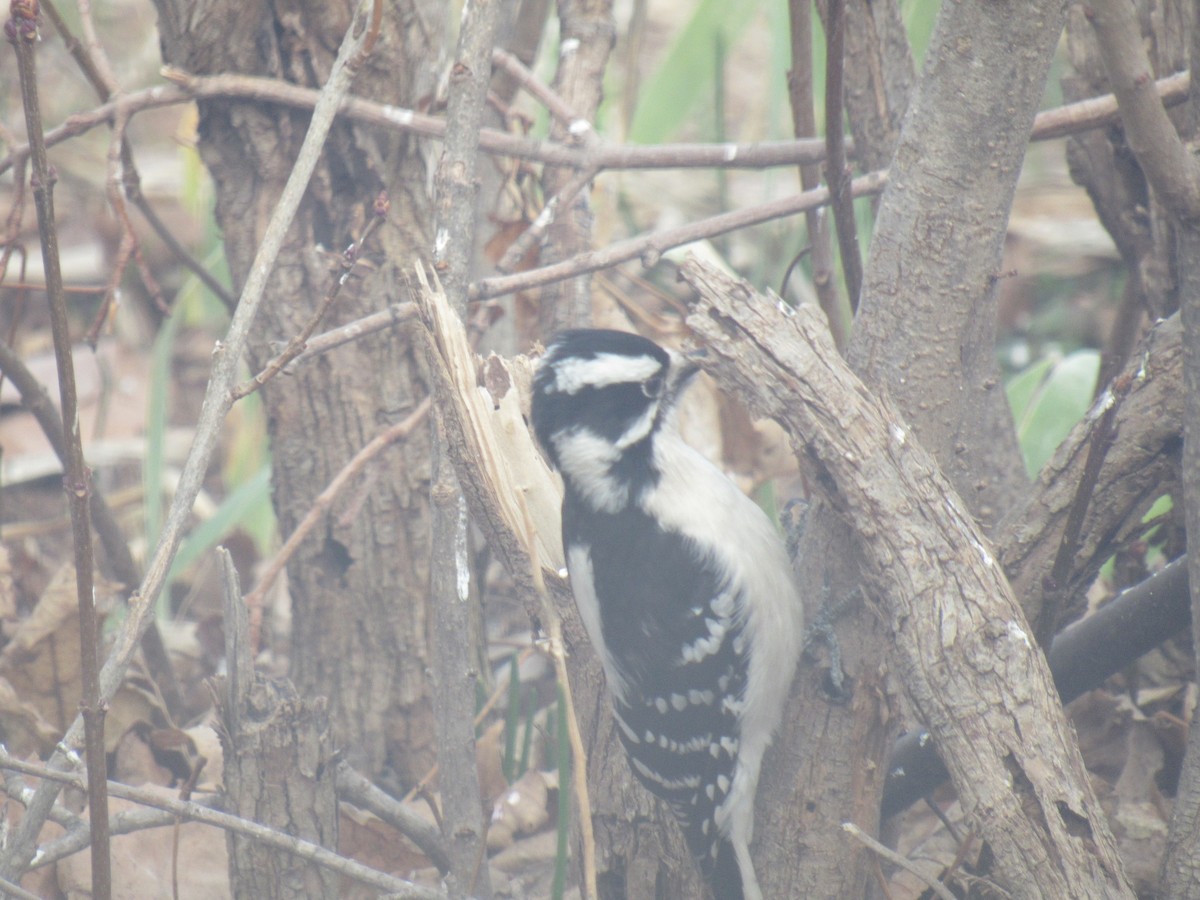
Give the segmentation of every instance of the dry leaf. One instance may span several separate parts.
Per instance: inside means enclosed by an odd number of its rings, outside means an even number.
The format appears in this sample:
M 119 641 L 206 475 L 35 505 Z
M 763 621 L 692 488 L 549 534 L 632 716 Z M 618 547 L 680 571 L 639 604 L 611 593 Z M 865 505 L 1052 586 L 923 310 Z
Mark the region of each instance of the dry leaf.
M 549 790 L 546 773 L 531 769 L 517 780 L 494 805 L 488 832 L 488 850 L 494 852 L 509 847 L 515 840 L 538 832 L 550 821 Z
M 113 900 L 137 900 L 172 897 L 172 866 L 175 826 L 167 826 L 114 837 L 112 843 Z M 224 831 L 204 825 L 185 822 L 179 825 L 178 880 L 180 900 L 223 900 L 231 896 L 228 879 L 228 861 Z M 84 850 L 58 863 L 59 888 L 67 898 L 91 898 L 91 868 L 89 850 Z M 138 807 L 130 801 L 109 797 L 110 814 Z M 161 791 L 163 797 L 177 797 L 175 790 L 150 788 Z
M 0 654 L 0 678 L 6 679 L 18 696 L 61 734 L 78 709 L 80 696 L 80 641 L 74 566 L 65 563 L 55 574 L 33 610 L 19 625 L 10 642 Z M 19 753 L 26 749 L 13 747 Z M 49 749 L 44 744 L 39 750 Z
M 433 886 L 439 883 L 440 877 L 427 858 L 396 829 L 374 815 L 346 804 L 340 804 L 338 852 L 363 864 L 398 877 Z M 344 881 L 340 897 L 344 900 L 353 900 L 378 897 L 378 891 Z M 410 809 L 423 816 L 428 813 L 428 807 L 423 803 L 407 804 Z
M 503 773 L 503 762 L 505 721 L 499 720 L 491 723 L 476 740 L 476 757 L 479 776 L 479 788 L 481 800 L 487 807 L 501 797 L 508 787 L 508 782 Z

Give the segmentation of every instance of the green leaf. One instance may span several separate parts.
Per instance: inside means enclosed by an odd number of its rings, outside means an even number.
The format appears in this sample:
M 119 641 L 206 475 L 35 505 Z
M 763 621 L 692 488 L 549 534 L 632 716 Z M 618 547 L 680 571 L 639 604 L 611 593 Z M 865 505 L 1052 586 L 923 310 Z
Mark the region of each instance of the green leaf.
M 1079 350 L 1053 365 L 1031 393 L 1023 411 L 1017 419 L 1017 433 L 1029 475 L 1034 476 L 1049 459 L 1074 426 L 1087 412 L 1091 405 L 1100 366 L 1100 354 L 1094 350 Z M 1030 388 L 1026 383 L 1010 384 L 1009 396 L 1026 394 Z
M 1054 360 L 1048 358 L 1039 360 L 1011 378 L 1007 384 L 1006 391 L 1011 411 L 1018 428 L 1020 428 L 1030 404 L 1037 390 L 1054 364 Z
M 940 7 L 940 2 L 916 2 L 903 5 L 902 16 L 908 35 L 910 46 L 918 71 L 923 63 L 925 54 Z
M 759 0 L 731 4 L 725 0 L 701 0 L 688 24 L 678 36 L 663 62 L 646 83 L 639 98 L 630 129 L 629 140 L 634 143 L 654 144 L 662 142 L 673 136 L 691 112 L 697 101 L 711 94 L 717 66 L 715 50 L 719 42 L 726 48 L 731 47 L 756 10 Z

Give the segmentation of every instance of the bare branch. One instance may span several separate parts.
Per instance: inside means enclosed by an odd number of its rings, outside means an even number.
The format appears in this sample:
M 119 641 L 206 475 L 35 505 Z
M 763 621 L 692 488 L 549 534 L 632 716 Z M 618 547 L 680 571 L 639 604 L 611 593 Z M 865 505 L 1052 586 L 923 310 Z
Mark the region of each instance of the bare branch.
M 576 276 L 637 258 L 647 267 L 655 266 L 665 251 L 691 242 L 785 216 L 791 215 L 829 203 L 829 189 L 819 188 L 789 197 L 740 210 L 719 215 L 687 225 L 617 242 L 599 250 L 585 252 L 559 263 L 518 274 L 481 279 L 472 286 L 470 300 L 482 300 Z M 882 190 L 886 182 L 886 172 L 876 172 L 853 180 L 851 187 L 852 197 L 872 194 Z
M 815 137 L 817 132 L 813 99 L 814 85 L 812 62 L 812 3 L 808 0 L 788 0 L 791 37 L 792 67 L 788 74 L 789 97 L 792 110 L 795 138 L 800 139 Z M 822 209 L 814 208 L 805 212 L 814 286 L 820 306 L 824 310 L 835 344 L 843 351 L 849 340 L 850 309 L 843 301 L 833 276 L 834 262 L 827 217 Z M 815 163 L 800 166 L 801 189 L 808 192 L 820 186 L 820 169 Z M 779 288 L 780 296 L 787 297 L 787 280 Z
M 430 408 L 430 400 L 426 396 L 410 414 L 375 437 L 348 461 L 318 496 L 308 511 L 279 549 L 264 565 L 257 584 L 243 599 L 250 612 L 250 645 L 257 648 L 266 593 L 304 540 L 322 520 L 336 498 L 349 482 L 362 471 L 369 462 L 390 445 L 406 438 L 425 420 Z
M 446 449 L 445 427 L 439 401 L 433 433 L 430 490 L 431 528 L 430 590 L 433 708 L 438 734 L 437 750 L 443 838 L 452 864 L 446 880 L 451 898 L 474 897 L 489 898 L 492 894 L 490 872 L 485 863 L 487 829 L 480 806 L 473 719 L 478 678 L 480 634 L 471 611 L 467 504 Z M 450 71 L 444 148 L 434 176 L 435 233 L 433 251 L 434 267 L 443 279 L 454 318 L 466 320 L 471 249 L 475 246 L 480 132 L 490 80 L 502 0 L 475 0 L 464 8 L 458 43 Z
M 113 796 L 167 812 L 176 818 L 199 822 L 243 835 L 275 849 L 283 850 L 359 882 L 389 892 L 392 896 L 414 900 L 439 900 L 444 894 L 372 869 L 318 845 L 266 827 L 254 822 L 210 808 L 200 803 L 169 798 L 152 789 L 133 787 L 116 782 L 108 782 L 108 792 Z M 68 785 L 87 792 L 86 780 L 77 775 L 44 766 L 21 761 L 0 750 L 0 767 L 36 776 L 59 786 Z
M 1091 5 L 1090 19 L 1095 30 L 1110 83 L 1119 106 L 1126 138 L 1159 199 L 1170 212 L 1184 222 L 1200 220 L 1200 167 L 1175 130 L 1155 89 L 1153 74 L 1142 43 L 1142 33 L 1132 5 L 1122 0 L 1096 0 Z
M 826 150 L 825 171 L 830 193 L 847 294 L 851 310 L 857 310 L 863 281 L 862 260 L 857 238 L 857 225 L 854 214 L 843 127 L 843 72 L 845 60 L 844 46 L 846 21 L 845 0 L 828 0 L 826 21 L 827 41 L 825 97 L 826 123 Z
M 64 292 L 52 190 L 57 176 L 48 163 L 40 105 L 35 52 L 38 25 L 36 5 L 13 4 L 6 32 L 16 52 L 26 124 L 31 146 L 33 195 L 37 216 L 59 387 L 65 453 L 63 482 L 71 519 L 80 639 L 80 705 L 90 789 L 88 793 L 89 816 L 94 839 L 91 846 L 92 892 L 101 900 L 111 897 L 112 879 L 108 825 L 107 770 L 104 733 L 107 698 L 102 699 L 99 683 L 99 629 L 94 589 L 94 561 L 89 511 L 92 478 L 84 457 L 80 430 L 72 342 Z
M 359 772 L 355 771 L 345 759 L 337 761 L 335 775 L 338 794 L 340 798 L 372 813 L 397 828 L 419 848 L 442 873 L 449 871 L 450 861 L 438 830 L 423 819 L 406 809 L 404 805 L 385 793 Z

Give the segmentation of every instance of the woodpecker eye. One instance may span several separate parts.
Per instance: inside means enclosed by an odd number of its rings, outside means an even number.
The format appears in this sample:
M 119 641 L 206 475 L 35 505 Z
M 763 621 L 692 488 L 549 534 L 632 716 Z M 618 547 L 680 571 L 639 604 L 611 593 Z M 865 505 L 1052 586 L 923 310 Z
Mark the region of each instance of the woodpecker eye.
M 664 383 L 665 377 L 662 371 L 659 372 L 641 384 L 641 388 L 644 395 L 650 399 L 656 399 L 661 395 Z

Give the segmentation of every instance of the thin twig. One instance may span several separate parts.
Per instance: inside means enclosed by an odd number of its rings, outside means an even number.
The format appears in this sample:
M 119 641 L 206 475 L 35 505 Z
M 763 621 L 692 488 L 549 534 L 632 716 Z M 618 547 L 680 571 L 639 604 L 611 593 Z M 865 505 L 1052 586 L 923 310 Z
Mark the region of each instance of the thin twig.
M 429 788 L 437 777 L 440 771 L 436 761 L 409 790 L 401 800 L 400 804 L 407 804 L 417 797 L 427 797 Z M 506 681 L 494 688 L 491 694 L 480 707 L 473 719 L 474 728 L 478 728 L 483 723 L 502 697 L 506 695 L 509 689 L 509 681 Z M 536 646 L 529 646 L 522 651 L 521 659 L 522 663 L 529 653 L 535 652 Z
M 555 91 L 536 77 L 532 71 L 514 55 L 505 50 L 498 48 L 493 50 L 492 57 L 494 63 L 512 76 L 519 86 L 537 100 L 571 132 L 581 131 L 585 129 L 595 134 L 589 123 L 583 121 L 581 126 L 575 125 L 581 119 L 572 107 Z
M 179 240 L 158 214 L 141 189 L 140 178 L 136 169 L 126 166 L 124 172 L 124 188 L 126 197 L 139 211 L 155 233 L 187 269 L 192 272 L 211 293 L 221 302 L 228 312 L 232 314 L 236 300 L 217 279 Z
M 115 813 L 111 818 L 110 830 L 113 837 L 156 828 L 172 826 L 180 821 L 180 816 L 167 811 L 140 807 Z M 65 834 L 39 847 L 39 853 L 31 869 L 43 868 L 87 848 L 90 841 L 90 833 L 84 821 L 76 820 L 74 827 L 70 827 Z M 214 795 L 190 800 L 190 802 L 210 808 L 220 807 L 220 797 Z
M 20 395 L 22 403 L 33 415 L 55 454 L 66 468 L 67 447 L 61 419 L 45 388 L 7 343 L 0 341 L 0 373 L 12 382 Z M 141 576 L 119 524 L 104 495 L 93 488 L 90 495 L 90 510 L 92 524 L 104 550 L 111 573 L 124 587 L 131 588 L 139 583 Z M 162 695 L 168 710 L 175 714 L 181 707 L 179 685 L 156 623 L 151 621 L 141 640 L 143 656 Z
M 39 896 L 31 893 L 25 890 L 18 885 L 6 879 L 0 878 L 0 891 L 7 897 L 17 898 L 17 900 L 42 900 Z
M 536 243 L 540 242 L 547 230 L 555 221 L 559 210 L 570 205 L 578 195 L 598 174 L 598 169 L 583 169 L 576 172 L 546 204 L 532 223 L 512 242 L 496 266 L 496 270 L 502 273 L 511 273 Z
M 266 564 L 254 589 L 244 596 L 244 601 L 250 612 L 250 644 L 253 653 L 258 644 L 265 595 L 305 538 L 321 520 L 343 488 L 379 453 L 394 442 L 407 438 L 417 426 L 423 422 L 430 408 L 430 401 L 427 396 L 405 419 L 387 428 L 369 442 L 346 463 L 314 501 L 312 505 L 281 547 Z
M 214 348 L 212 371 L 202 405 L 192 447 L 185 462 L 168 515 L 139 590 L 130 598 L 128 615 L 115 639 L 113 650 L 100 673 L 100 700 L 108 703 L 119 689 L 166 578 L 194 502 L 205 476 L 229 405 L 229 392 L 235 381 L 239 362 L 248 340 L 249 328 L 261 302 L 271 270 L 318 159 L 342 98 L 346 95 L 356 70 L 348 63 L 356 55 L 367 29 L 354 36 L 361 20 L 356 16 L 343 42 L 329 78 L 315 106 L 301 150 L 264 234 L 225 339 Z M 11 877 L 25 868 L 33 855 L 38 834 L 60 788 L 48 779 L 39 786 L 0 861 L 0 873 Z M 78 748 L 83 730 L 80 718 L 75 719 L 50 761 L 51 768 L 61 769 L 68 759 L 64 749 Z
M 437 900 L 445 897 L 442 893 L 373 869 L 314 843 L 285 834 L 252 821 L 196 803 L 163 796 L 152 789 L 128 786 L 117 782 L 108 782 L 107 789 L 112 796 L 168 812 L 174 816 L 240 834 L 273 848 L 283 850 L 364 884 L 390 892 L 393 896 L 418 900 Z M 86 779 L 78 775 L 19 760 L 0 749 L 0 767 L 36 776 L 59 786 L 68 785 L 83 791 L 87 790 Z
M 852 195 L 849 189 L 851 181 L 846 157 L 845 138 L 843 127 L 843 86 L 845 22 L 845 0 L 828 0 L 826 23 L 827 34 L 825 100 L 826 132 L 826 151 L 825 170 L 832 200 L 833 216 L 849 303 L 852 312 L 857 311 L 863 278 L 862 262 L 858 242 Z
M 601 144 L 593 148 L 568 147 L 551 141 L 524 138 L 487 127 L 479 131 L 479 149 L 488 153 L 573 168 L 638 169 L 730 167 L 757 169 L 819 161 L 825 156 L 823 140 L 712 144 L 688 143 L 652 146 Z M 119 107 L 131 115 L 150 109 L 213 98 L 241 98 L 312 110 L 319 92 L 280 80 L 241 75 L 194 76 L 176 69 L 166 68 L 163 75 L 175 83 L 123 94 L 87 112 L 75 114 L 45 136 L 49 147 L 112 121 Z M 337 112 L 348 119 L 392 131 L 438 138 L 446 136 L 444 120 L 412 110 L 348 96 Z M 29 154 L 28 146 L 16 145 L 0 162 L 0 175 Z
M 1068 595 L 1068 581 L 1077 559 L 1085 517 L 1106 457 L 1116 438 L 1118 413 L 1122 402 L 1132 386 L 1132 379 L 1126 374 L 1115 379 L 1093 405 L 1091 416 L 1099 416 L 1099 421 L 1091 436 L 1086 459 L 1071 505 L 1051 571 L 1042 587 L 1043 593 L 1040 615 L 1034 624 L 1036 641 L 1044 648 L 1049 648 L 1060 623 L 1063 601 Z
M 599 250 L 582 253 L 561 262 L 518 274 L 483 279 L 471 285 L 470 300 L 487 299 L 566 279 L 637 258 L 647 267 L 656 265 L 664 252 L 678 246 L 770 220 L 794 214 L 829 203 L 829 191 L 825 187 L 716 216 L 683 226 L 617 242 Z M 880 192 L 886 184 L 887 172 L 879 171 L 855 178 L 851 183 L 849 193 L 853 198 Z
M 471 284 L 469 297 L 473 300 L 482 300 L 514 293 L 555 281 L 572 277 L 582 271 L 592 271 L 641 257 L 645 265 L 653 265 L 665 250 L 740 228 L 819 207 L 830 202 L 827 188 L 819 188 L 794 196 L 703 219 L 687 225 L 635 237 L 613 244 L 606 248 L 581 254 L 557 264 L 510 275 L 485 279 Z M 412 304 L 405 301 L 308 340 L 306 350 L 293 362 L 303 362 L 317 355 L 371 333 L 407 322 L 416 312 Z M 851 193 L 856 197 L 878 193 L 886 185 L 886 170 L 859 177 L 852 182 Z
M 123 228 L 121 245 L 117 263 L 113 266 L 105 301 L 86 340 L 93 347 L 115 296 L 115 291 L 130 257 L 135 259 L 145 287 L 160 308 L 166 310 L 160 290 L 142 254 L 140 245 L 121 198 L 119 186 L 111 181 L 112 173 L 122 171 L 121 185 L 126 188 L 126 197 L 132 200 L 134 190 L 140 198 L 140 179 L 133 156 L 132 147 L 125 134 L 125 127 L 131 112 L 113 116 L 113 143 L 110 147 L 110 184 L 108 190 L 110 203 Z M 78 9 L 85 40 L 81 42 L 73 34 L 50 0 L 43 0 L 42 6 L 77 64 L 101 100 L 111 100 L 119 91 L 119 85 L 93 24 L 89 1 L 79 0 Z M 152 212 L 147 219 L 184 265 L 196 272 L 203 280 L 207 274 Z M 150 206 L 141 198 L 140 208 L 144 211 Z
M 326 295 L 300 331 L 289 342 L 285 349 L 268 362 L 263 370 L 232 391 L 231 400 L 235 402 L 256 391 L 284 368 L 307 348 L 307 342 L 336 299 L 352 273 L 361 255 L 362 249 L 366 241 L 386 218 L 389 204 L 386 193 L 381 192 L 373 204 L 373 215 L 364 228 L 360 237 L 344 251 L 340 258 L 341 274 L 333 283 Z
M 604 170 L 723 167 L 756 169 L 821 162 L 825 154 L 824 140 L 762 142 L 747 144 L 671 144 L 652 146 L 606 145 L 595 151 L 584 151 L 544 141 L 527 139 L 486 128 L 480 131 L 480 149 L 487 153 L 577 168 L 598 167 Z M 244 98 L 312 110 L 319 92 L 273 79 L 236 75 L 198 77 L 168 67 L 163 74 L 181 85 L 161 85 L 122 95 L 89 111 L 72 115 L 62 124 L 45 135 L 48 148 L 110 122 L 121 106 L 131 115 L 147 110 L 212 98 Z M 1112 124 L 1120 118 L 1116 101 L 1111 93 L 1038 113 L 1030 141 L 1049 140 Z M 438 138 L 445 134 L 442 120 L 404 108 L 348 97 L 337 115 L 400 133 L 412 133 Z M 1189 94 L 1190 78 L 1186 71 L 1155 82 L 1153 86 L 1167 108 L 1184 102 Z M 28 157 L 29 146 L 13 143 L 8 155 L 0 159 L 0 175 Z
M 151 228 L 184 266 L 190 271 L 232 312 L 234 298 L 176 237 L 174 233 L 161 219 L 142 191 L 140 176 L 132 154 L 132 148 L 127 139 L 122 140 L 123 186 L 126 199 L 138 208 Z M 117 83 L 110 77 L 106 78 L 101 70 L 103 54 L 98 52 L 95 61 L 86 47 L 73 35 L 51 0 L 41 0 L 41 5 L 79 67 L 102 100 L 110 99 L 117 89 Z M 108 69 L 106 59 L 102 64 Z
M 1119 105 L 1126 140 L 1159 200 L 1171 214 L 1186 223 L 1200 221 L 1200 168 L 1190 148 L 1179 135 L 1156 94 L 1151 67 L 1142 43 L 1140 24 L 1132 6 L 1111 0 L 1100 0 L 1087 8 L 1087 15 L 1095 31 L 1105 70 Z
M 956 900 L 955 896 L 943 882 L 923 872 L 908 859 L 877 841 L 853 823 L 845 822 L 842 826 L 843 830 L 879 856 L 889 862 L 906 870 L 928 886 L 936 895 L 944 900 Z
M 60 406 L 66 450 L 64 483 L 71 518 L 79 618 L 81 699 L 80 704 L 89 779 L 88 804 L 93 841 L 91 848 L 91 888 L 94 896 L 104 900 L 111 896 L 111 864 L 108 826 L 107 767 L 104 736 L 106 700 L 102 700 L 99 684 L 98 620 L 94 592 L 94 564 L 89 511 L 91 479 L 83 454 L 70 330 L 63 287 L 53 200 L 53 185 L 58 176 L 49 167 L 43 133 L 34 45 L 38 38 L 37 5 L 15 4 L 5 31 L 16 51 L 27 130 L 30 139 L 34 201 L 38 222 L 60 394 Z
M 601 141 L 592 123 L 578 113 L 559 93 L 541 81 L 514 54 L 498 49 L 493 52 L 493 61 L 512 76 L 519 85 L 540 102 L 560 121 L 563 129 L 573 143 L 591 147 Z M 564 182 L 545 204 L 542 210 L 528 228 L 516 238 L 496 265 L 496 270 L 501 273 L 511 273 L 536 243 L 540 242 L 554 223 L 562 210 L 567 209 L 600 172 L 599 166 L 579 169 Z
M 788 0 L 791 37 L 792 67 L 788 74 L 789 95 L 794 124 L 794 136 L 798 139 L 813 138 L 817 132 L 813 100 L 814 82 L 812 66 L 812 3 L 808 0 Z M 805 212 L 808 239 L 811 250 L 812 280 L 819 304 L 825 313 L 836 346 L 843 351 L 849 340 L 850 311 L 839 293 L 833 274 L 833 254 L 827 219 L 823 209 L 814 208 Z M 817 163 L 799 166 L 802 190 L 807 191 L 817 188 L 820 183 L 820 171 Z M 787 280 L 791 273 L 790 265 L 779 291 L 781 297 L 786 297 Z
M 592 123 L 600 107 L 604 74 L 616 38 L 611 2 L 580 2 L 565 0 L 558 4 L 559 50 L 551 88 L 546 89 L 560 99 L 564 116 L 554 118 L 549 125 L 551 138 L 562 145 L 577 146 L 589 154 L 603 153 L 606 142 L 599 138 Z M 546 227 L 545 257 L 548 262 L 555 263 L 589 250 L 594 246 L 592 213 L 587 193 L 573 190 L 576 172 L 550 164 L 543 166 L 540 178 L 543 196 L 554 197 L 570 193 L 576 196 L 568 203 L 558 205 Z M 587 325 L 591 318 L 592 301 L 591 280 L 585 272 L 582 276 L 557 283 L 541 292 L 537 312 L 537 324 L 541 334 L 552 334 L 562 329 Z
M 293 364 L 303 363 L 318 355 L 382 330 L 399 326 L 414 319 L 417 312 L 415 305 L 409 301 L 404 301 L 323 333 L 306 341 L 306 349 L 298 355 Z
M 357 771 L 344 759 L 340 759 L 335 770 L 336 785 L 339 798 L 370 812 L 392 825 L 417 846 L 443 874 L 449 871 L 449 860 L 439 830 L 424 819 L 408 810 L 405 805 L 378 788 L 367 778 Z

